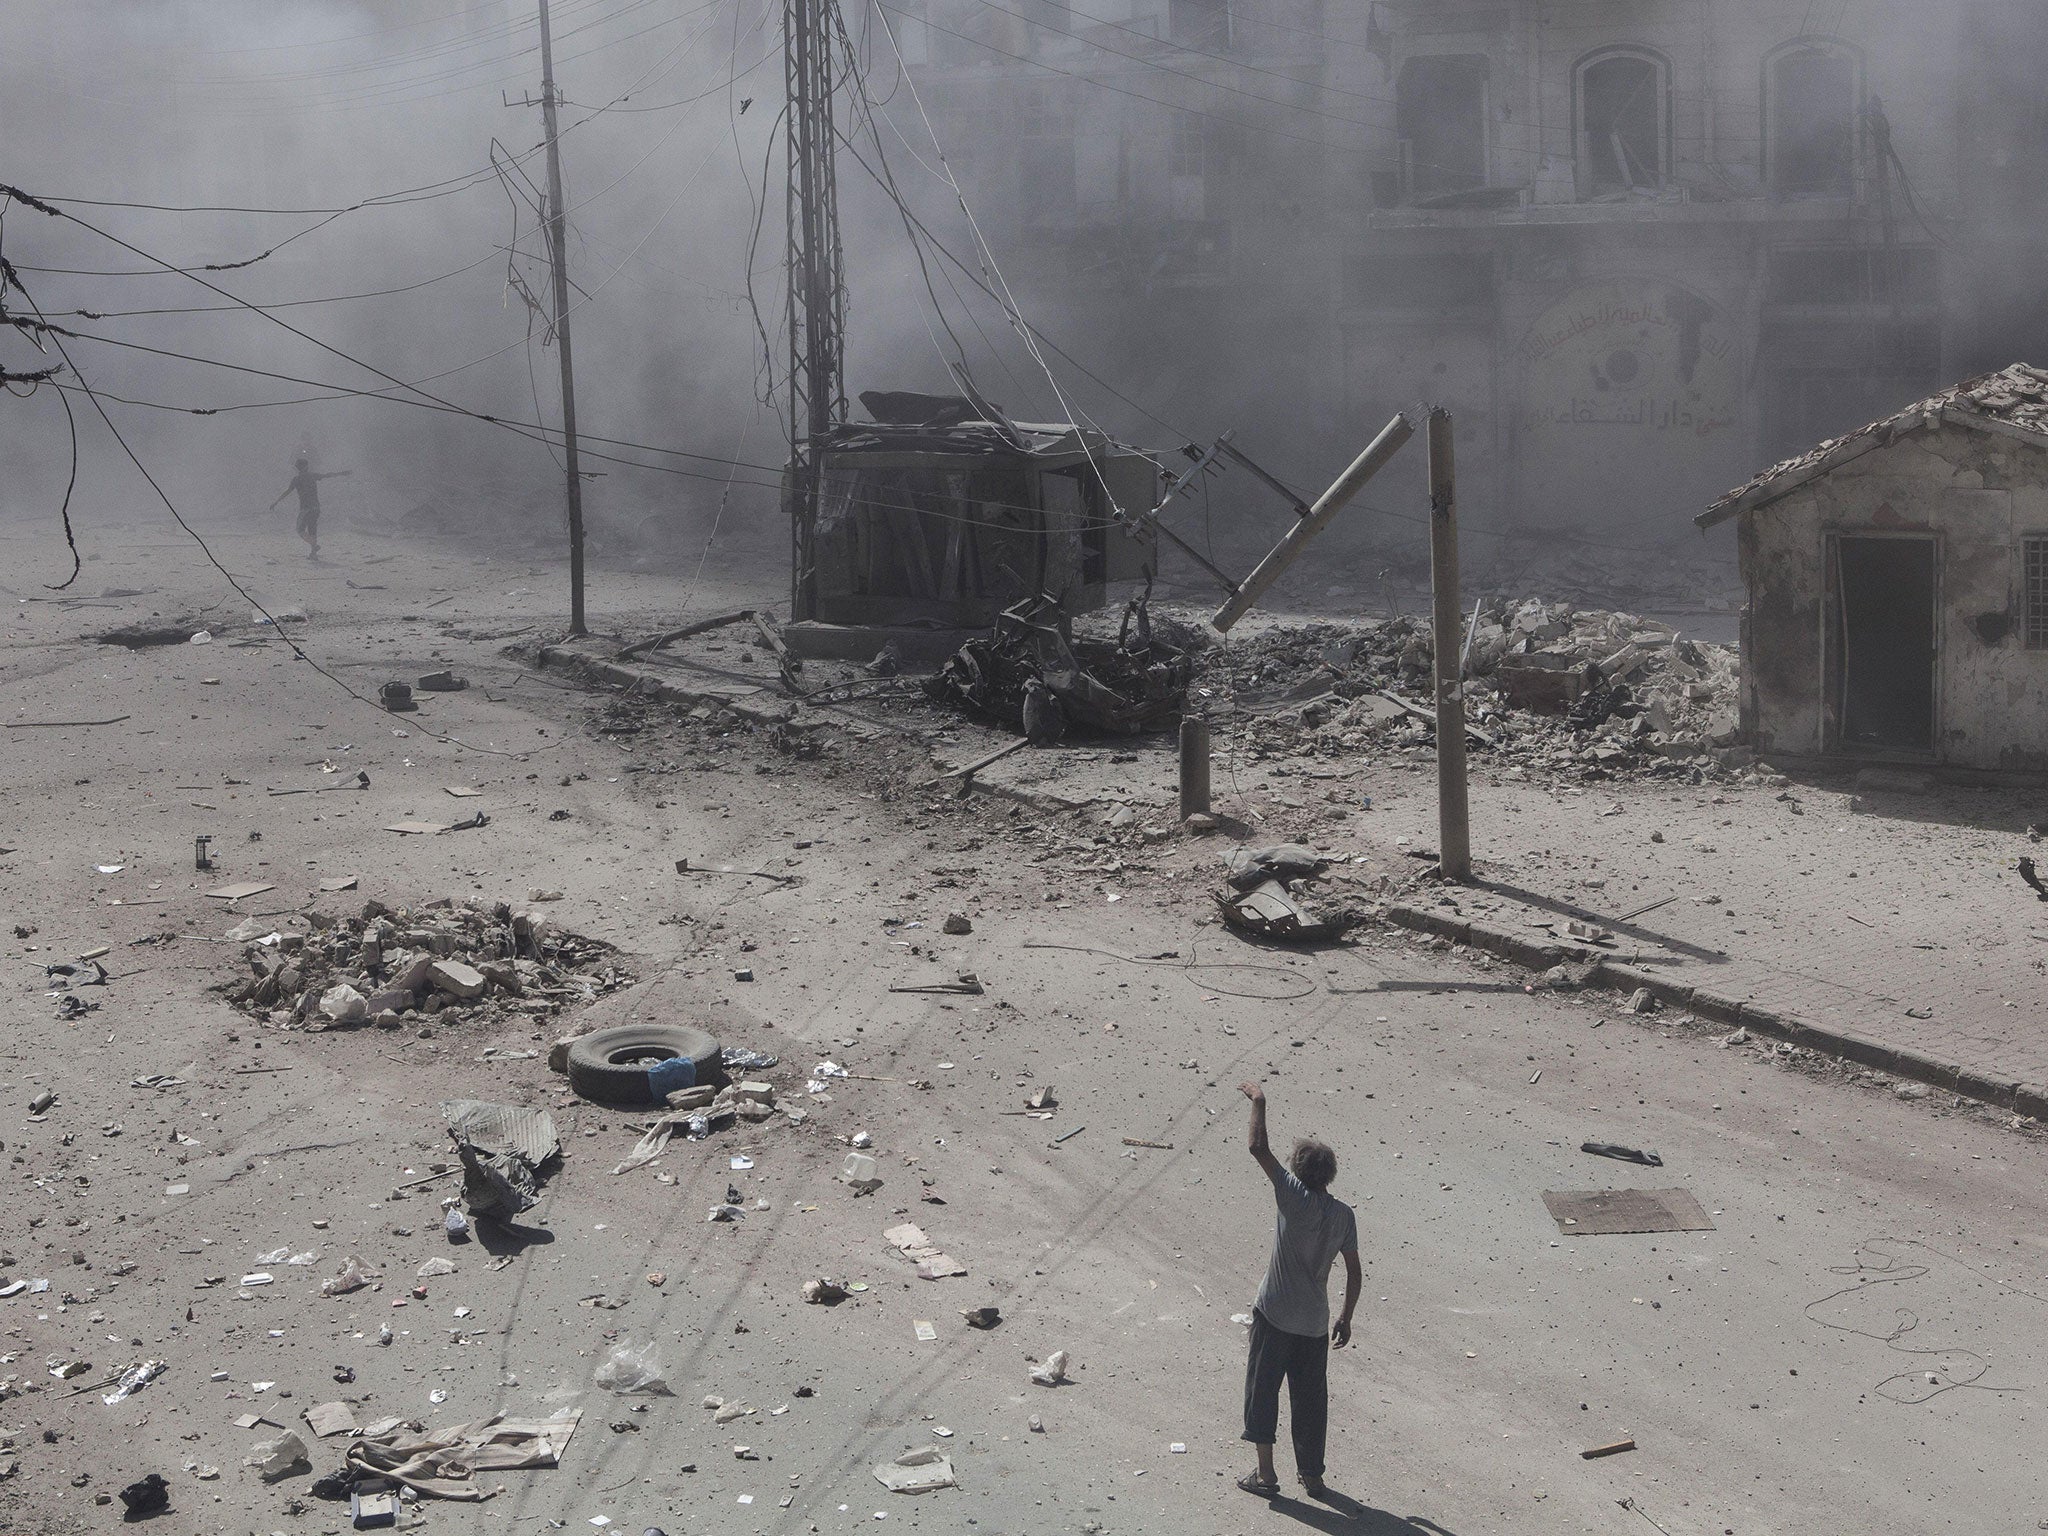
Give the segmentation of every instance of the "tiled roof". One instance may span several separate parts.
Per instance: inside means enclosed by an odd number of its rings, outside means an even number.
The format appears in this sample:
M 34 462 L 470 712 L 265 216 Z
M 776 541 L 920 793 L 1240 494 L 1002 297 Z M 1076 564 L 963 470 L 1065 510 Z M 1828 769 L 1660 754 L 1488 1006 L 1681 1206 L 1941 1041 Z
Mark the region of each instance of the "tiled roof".
M 1718 499 L 1694 519 L 1703 530 L 1744 512 L 1761 508 L 1864 453 L 1889 444 L 1904 435 L 1949 422 L 2048 445 L 2048 370 L 2018 363 L 2004 369 L 1965 381 L 1847 434 L 1820 443 L 1806 453 L 1774 465 Z

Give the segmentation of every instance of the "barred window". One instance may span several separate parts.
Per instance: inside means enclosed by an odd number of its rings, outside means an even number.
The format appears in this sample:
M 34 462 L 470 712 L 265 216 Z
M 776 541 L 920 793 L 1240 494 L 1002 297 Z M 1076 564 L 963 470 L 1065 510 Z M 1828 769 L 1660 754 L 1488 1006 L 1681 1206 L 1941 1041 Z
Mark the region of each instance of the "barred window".
M 2025 646 L 2031 649 L 2048 649 L 2048 536 L 2023 539 L 2024 617 Z

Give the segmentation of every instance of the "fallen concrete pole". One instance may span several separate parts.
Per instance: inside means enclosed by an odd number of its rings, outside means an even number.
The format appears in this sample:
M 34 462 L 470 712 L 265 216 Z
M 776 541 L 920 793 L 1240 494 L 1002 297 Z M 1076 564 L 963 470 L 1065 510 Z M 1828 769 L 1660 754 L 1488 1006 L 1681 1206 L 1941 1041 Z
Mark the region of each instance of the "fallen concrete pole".
M 1290 567 L 1314 537 L 1318 535 L 1415 432 L 1406 415 L 1398 412 L 1385 428 L 1274 547 L 1210 621 L 1219 632 L 1227 632 Z

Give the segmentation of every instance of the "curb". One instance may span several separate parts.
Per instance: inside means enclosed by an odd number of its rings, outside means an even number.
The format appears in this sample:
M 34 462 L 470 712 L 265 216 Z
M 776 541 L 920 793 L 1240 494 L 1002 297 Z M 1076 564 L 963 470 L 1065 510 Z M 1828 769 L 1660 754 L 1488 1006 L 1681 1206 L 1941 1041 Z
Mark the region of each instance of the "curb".
M 1403 904 L 1384 903 L 1380 914 L 1395 925 L 1481 950 L 1534 971 L 1573 961 L 1590 962 L 1592 968 L 1582 985 L 1625 994 L 1644 989 L 1666 1006 L 1733 1028 L 1739 1027 L 1821 1054 L 1943 1089 L 2005 1111 L 2037 1119 L 2048 1119 L 2048 1086 L 2000 1079 L 1908 1049 L 1886 1046 L 1849 1032 L 1813 1023 L 1751 1001 L 1733 999 L 1600 957 L 1598 952 L 1579 946 L 1537 943 L 1512 933 Z
M 765 707 L 726 694 L 696 691 L 664 678 L 572 651 L 560 646 L 544 645 L 507 647 L 508 654 L 539 671 L 553 669 L 565 671 L 584 680 L 618 687 L 671 704 L 707 707 L 724 710 L 756 724 L 767 726 L 786 724 L 793 716 L 796 700 L 779 700 L 771 707 Z
M 583 654 L 563 646 L 542 644 L 507 646 L 505 653 L 537 671 L 556 670 L 588 683 L 614 687 L 677 706 L 724 711 L 759 727 L 789 726 L 804 701 L 775 697 L 767 706 L 716 692 L 700 692 L 654 673 Z M 979 774 L 964 776 L 967 790 L 1007 799 L 1039 813 L 1084 812 L 1102 803 L 1098 801 L 1075 801 L 986 781 Z

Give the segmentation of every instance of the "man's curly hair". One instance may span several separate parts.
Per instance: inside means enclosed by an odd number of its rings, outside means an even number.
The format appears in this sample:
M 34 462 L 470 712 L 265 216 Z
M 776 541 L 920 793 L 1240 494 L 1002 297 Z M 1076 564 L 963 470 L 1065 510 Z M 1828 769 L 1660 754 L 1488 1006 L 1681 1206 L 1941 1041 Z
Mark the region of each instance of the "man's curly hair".
M 1296 1142 L 1289 1160 L 1289 1167 L 1299 1181 L 1310 1190 L 1319 1191 L 1326 1189 L 1335 1177 L 1337 1162 L 1335 1153 L 1327 1144 L 1311 1139 L 1301 1139 Z

